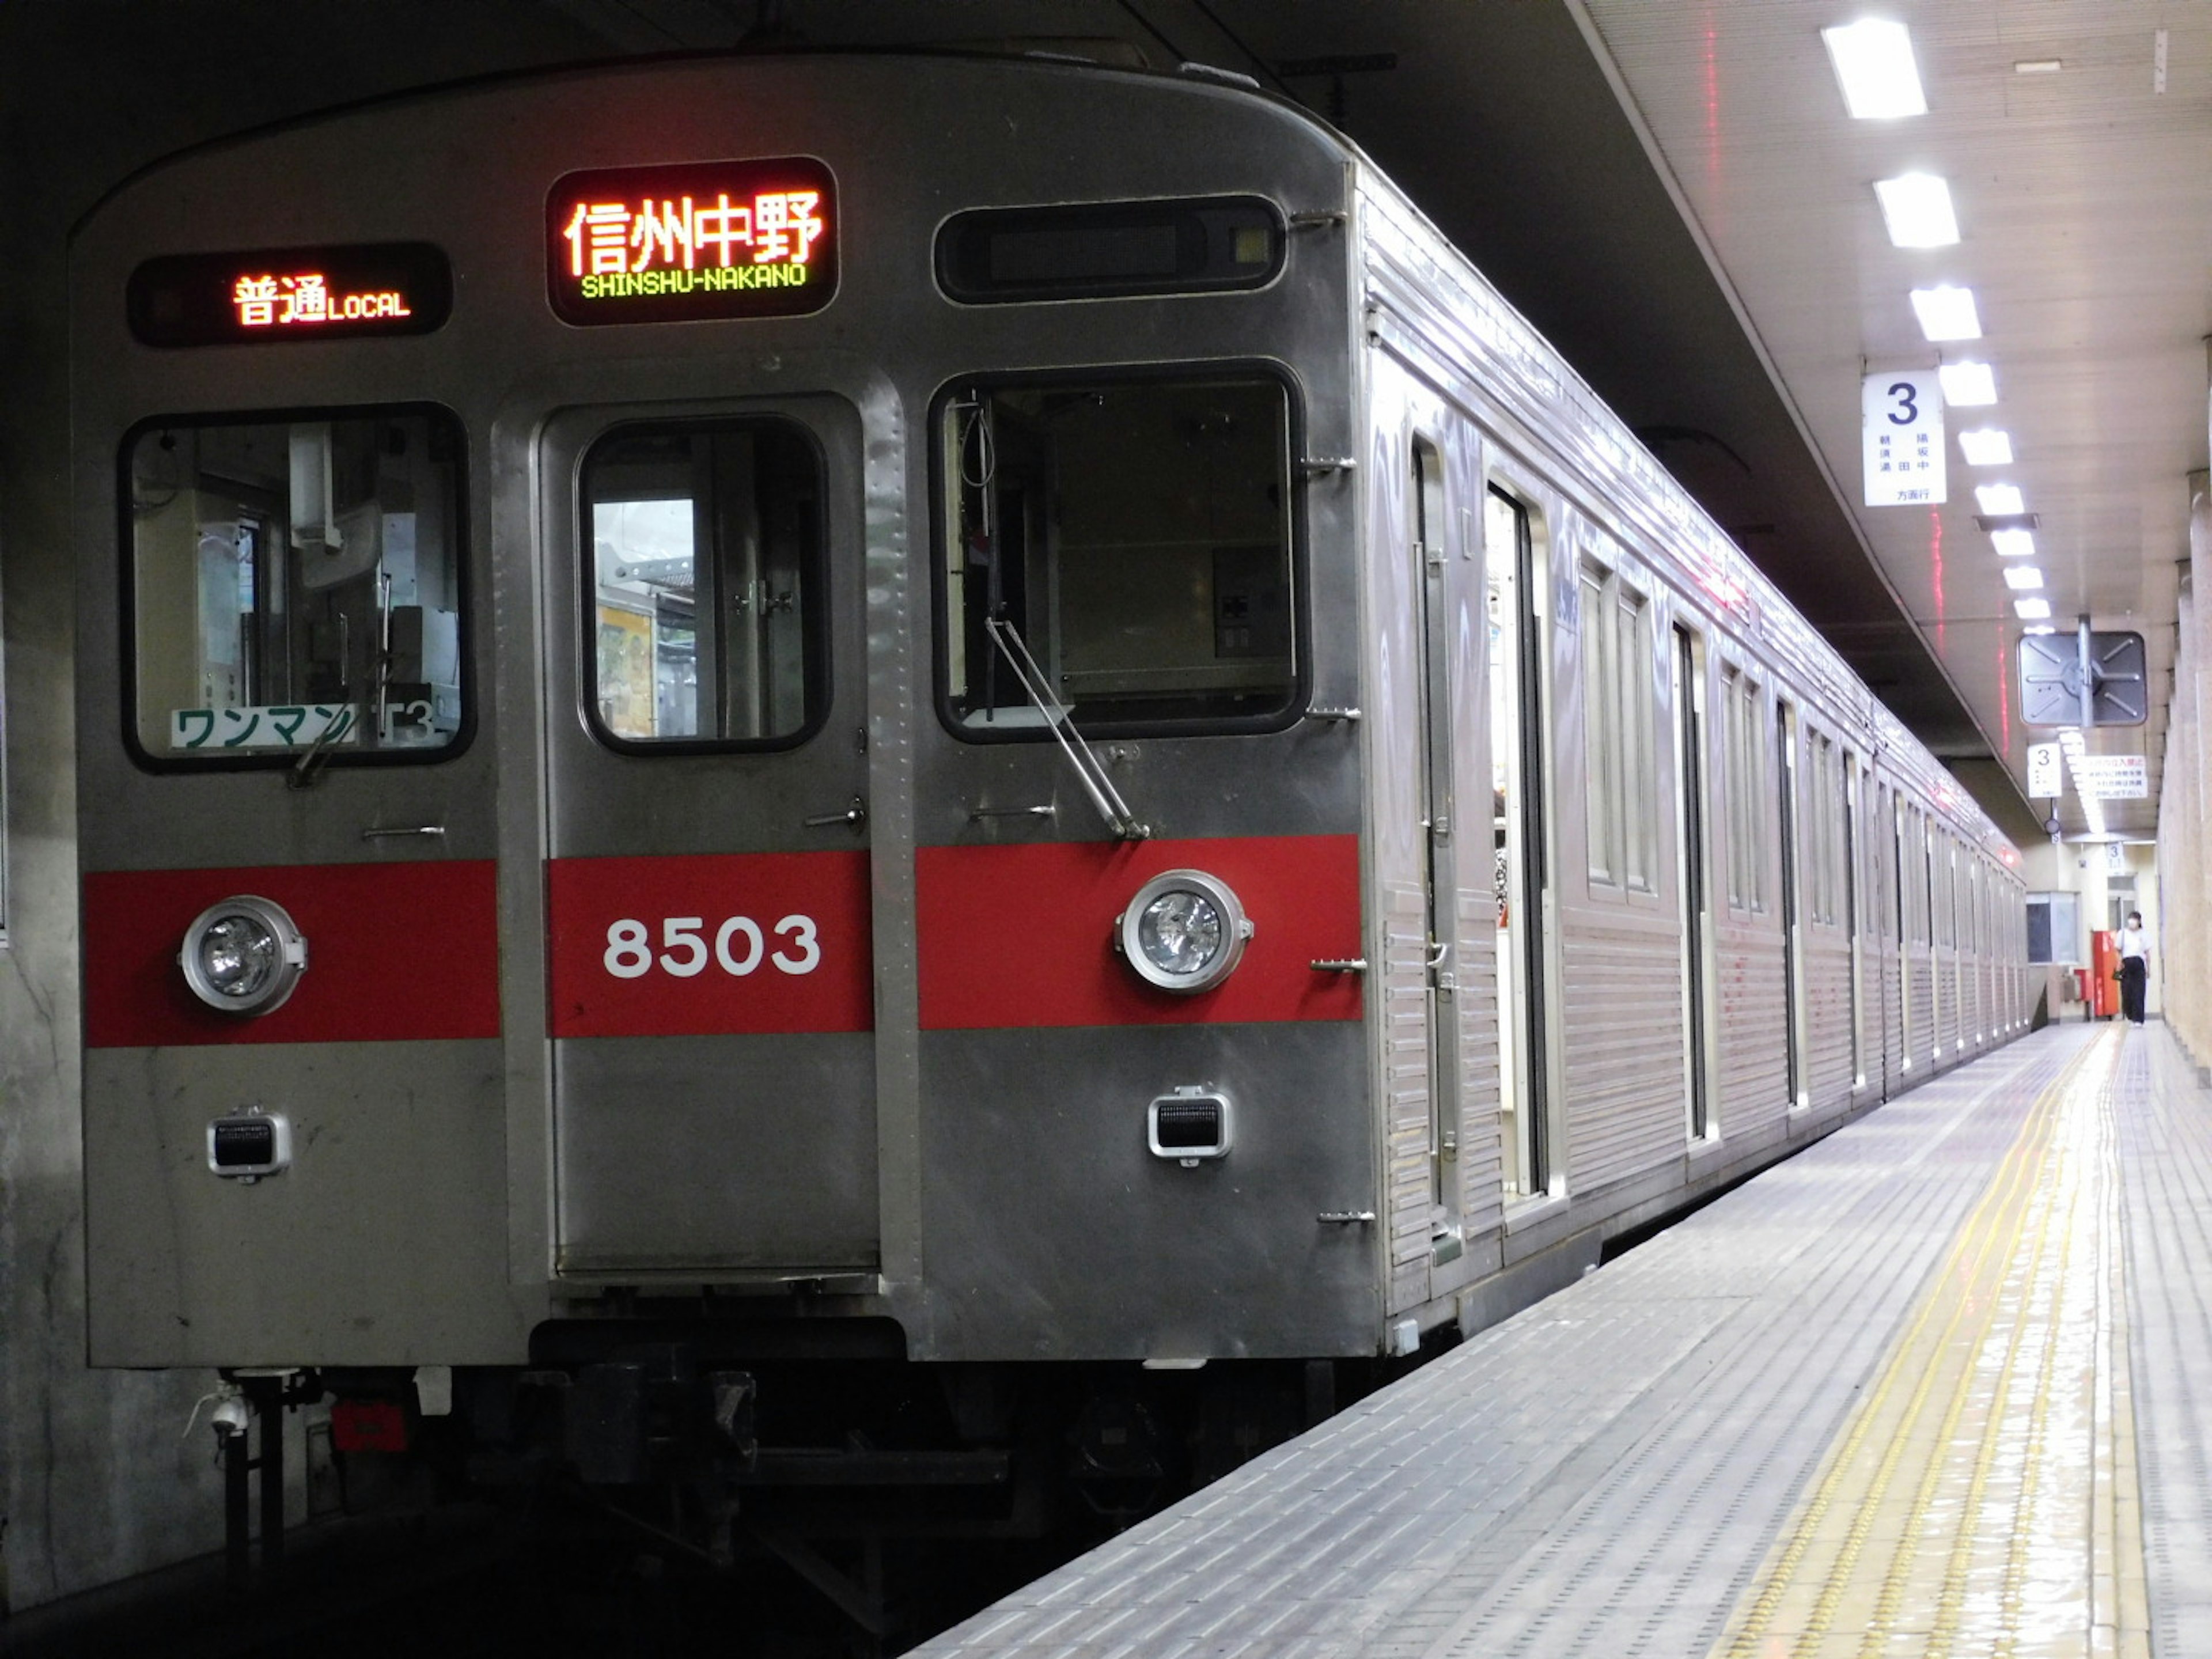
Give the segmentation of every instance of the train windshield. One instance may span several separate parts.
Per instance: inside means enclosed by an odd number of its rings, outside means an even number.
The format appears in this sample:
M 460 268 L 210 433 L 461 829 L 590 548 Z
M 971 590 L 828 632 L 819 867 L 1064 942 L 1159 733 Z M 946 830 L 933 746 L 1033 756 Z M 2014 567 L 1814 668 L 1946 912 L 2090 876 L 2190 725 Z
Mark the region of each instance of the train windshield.
M 433 758 L 453 745 L 464 726 L 459 468 L 464 444 L 457 421 L 443 411 L 413 410 L 222 423 L 180 422 L 142 429 L 126 453 L 135 577 L 131 612 L 136 676 L 136 733 L 141 751 L 156 761 L 344 757 L 388 750 Z
M 1267 721 L 1290 708 L 1297 688 L 1288 393 L 1277 380 L 1260 377 L 1060 380 L 962 388 L 945 404 L 939 434 L 945 493 L 945 685 L 951 717 L 968 734 L 1038 730 L 1048 718 L 1026 695 L 989 623 L 1008 623 L 1079 726 L 1087 731 Z
M 592 622 L 597 690 L 593 712 L 602 736 L 617 745 L 775 746 L 800 740 L 827 712 L 823 458 L 809 434 L 789 420 L 767 418 L 624 428 L 596 443 L 583 461 L 584 507 L 596 594 Z

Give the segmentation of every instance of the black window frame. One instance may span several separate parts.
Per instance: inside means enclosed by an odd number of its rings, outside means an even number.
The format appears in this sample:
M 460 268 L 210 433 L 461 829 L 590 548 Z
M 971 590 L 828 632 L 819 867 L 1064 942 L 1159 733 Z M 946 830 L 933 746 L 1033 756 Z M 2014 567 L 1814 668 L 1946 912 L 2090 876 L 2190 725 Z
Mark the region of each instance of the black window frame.
M 781 753 L 803 748 L 829 726 L 835 708 L 834 616 L 836 559 L 830 541 L 830 493 L 834 484 L 828 448 L 815 427 L 794 414 L 777 409 L 672 416 L 624 418 L 601 428 L 577 451 L 570 494 L 575 507 L 577 694 L 580 716 L 593 741 L 613 753 L 649 758 L 684 755 Z M 811 714 L 793 732 L 771 738 L 628 738 L 611 731 L 600 717 L 598 701 L 597 565 L 584 480 L 592 454 L 618 436 L 643 432 L 697 432 L 769 423 L 788 428 L 808 445 L 817 462 L 821 490 L 816 505 L 819 595 L 806 620 L 806 694 Z
M 981 728 L 967 726 L 953 705 L 949 677 L 951 612 L 945 539 L 950 504 L 941 436 L 948 407 L 963 391 L 1083 382 L 1127 385 L 1242 378 L 1272 380 L 1285 397 L 1293 669 L 1290 690 L 1279 711 L 1224 718 L 1089 722 L 1076 714 L 1070 722 L 1085 739 L 1262 735 L 1286 731 L 1304 720 L 1312 695 L 1310 531 L 1305 478 L 1297 462 L 1305 451 L 1305 400 L 1291 366 L 1279 360 L 1245 357 L 1151 364 L 1067 365 L 960 375 L 946 380 L 932 397 L 926 429 L 931 477 L 929 546 L 932 617 L 932 693 L 939 722 L 957 741 L 978 744 L 1054 742 L 1049 726 Z
M 149 416 L 132 423 L 120 439 L 117 458 L 118 668 L 120 727 L 125 753 L 138 769 L 157 775 L 273 771 L 297 767 L 307 754 L 315 752 L 315 768 L 434 765 L 458 759 L 470 750 L 477 732 L 475 538 L 470 515 L 471 434 L 467 423 L 453 407 L 431 399 L 357 404 L 320 404 Z M 314 752 L 307 746 L 280 750 L 198 751 L 185 756 L 152 755 L 139 739 L 138 699 L 137 545 L 132 504 L 133 453 L 141 438 L 154 431 L 248 425 L 412 417 L 446 422 L 453 445 L 454 493 L 452 523 L 456 554 L 454 577 L 457 598 L 456 657 L 462 713 L 451 742 L 439 746 L 365 749 L 333 745 Z

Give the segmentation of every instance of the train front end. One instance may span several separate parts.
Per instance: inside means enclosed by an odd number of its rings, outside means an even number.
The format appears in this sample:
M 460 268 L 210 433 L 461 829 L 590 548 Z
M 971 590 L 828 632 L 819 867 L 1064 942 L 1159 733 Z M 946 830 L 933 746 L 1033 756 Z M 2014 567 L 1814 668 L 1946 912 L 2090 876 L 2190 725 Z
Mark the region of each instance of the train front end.
M 1377 1015 L 1364 998 L 1356 331 L 1345 151 L 1296 113 L 1206 81 L 952 58 L 663 64 L 496 84 L 348 112 L 185 156 L 125 185 L 81 229 L 73 264 L 87 1172 L 94 1363 L 288 1372 L 348 1404 L 354 1445 L 467 1440 L 478 1468 L 562 1464 L 603 1487 L 641 1486 L 678 1468 L 776 1490 L 1017 1483 L 1023 1456 L 1114 1504 L 1237 1457 L 1327 1405 L 1329 1364 L 1383 1342 Z

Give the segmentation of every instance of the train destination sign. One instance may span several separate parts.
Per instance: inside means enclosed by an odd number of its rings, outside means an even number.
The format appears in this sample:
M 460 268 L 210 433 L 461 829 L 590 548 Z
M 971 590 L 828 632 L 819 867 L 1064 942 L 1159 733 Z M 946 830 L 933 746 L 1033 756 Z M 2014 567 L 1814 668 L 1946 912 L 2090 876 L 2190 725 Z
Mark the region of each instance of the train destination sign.
M 315 340 L 351 336 L 422 334 L 439 328 L 450 314 L 453 287 L 450 266 L 441 250 L 425 243 L 392 243 L 167 256 L 145 261 L 134 270 L 126 287 L 126 313 L 132 335 L 145 344 L 173 347 Z
M 835 180 L 826 165 L 811 158 L 781 158 L 579 172 L 560 179 L 547 197 L 546 239 L 549 298 L 555 313 L 570 324 L 590 325 L 797 315 L 820 310 L 834 297 L 838 269 Z

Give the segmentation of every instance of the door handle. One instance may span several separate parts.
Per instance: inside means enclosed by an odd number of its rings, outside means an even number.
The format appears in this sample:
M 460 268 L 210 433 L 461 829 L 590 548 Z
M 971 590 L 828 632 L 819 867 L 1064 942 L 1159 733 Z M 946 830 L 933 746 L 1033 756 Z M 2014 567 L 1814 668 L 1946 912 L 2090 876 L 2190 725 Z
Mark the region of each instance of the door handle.
M 803 825 L 809 828 L 825 827 L 841 824 L 847 825 L 857 830 L 865 827 L 868 816 L 864 798 L 856 794 L 847 809 L 842 811 L 808 817 L 803 820 Z

